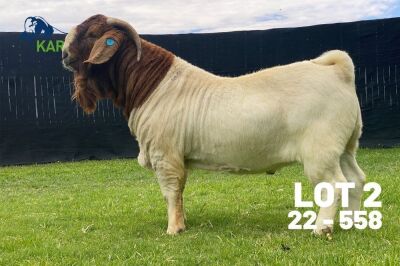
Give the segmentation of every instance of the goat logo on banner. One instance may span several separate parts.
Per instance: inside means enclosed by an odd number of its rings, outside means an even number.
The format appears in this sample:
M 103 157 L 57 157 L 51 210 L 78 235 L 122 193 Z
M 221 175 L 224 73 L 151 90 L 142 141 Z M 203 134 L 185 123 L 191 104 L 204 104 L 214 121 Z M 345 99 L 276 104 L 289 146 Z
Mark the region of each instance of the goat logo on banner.
M 43 17 L 39 16 L 30 16 L 25 19 L 24 24 L 24 30 L 21 34 L 21 38 L 25 40 L 29 40 L 36 41 L 36 52 L 60 52 L 62 48 L 63 44 L 63 40 L 51 40 L 51 38 L 55 32 L 63 34 L 67 33 L 53 26 L 49 23 Z

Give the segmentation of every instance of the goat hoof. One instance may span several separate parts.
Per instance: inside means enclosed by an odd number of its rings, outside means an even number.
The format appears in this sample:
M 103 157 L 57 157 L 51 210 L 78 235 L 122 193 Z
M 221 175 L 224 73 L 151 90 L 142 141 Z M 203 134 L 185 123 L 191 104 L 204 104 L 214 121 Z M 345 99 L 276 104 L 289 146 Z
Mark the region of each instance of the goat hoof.
M 185 226 L 181 226 L 183 227 L 168 227 L 167 232 L 168 235 L 176 235 L 185 231 Z
M 316 227 L 318 228 L 313 230 L 313 234 L 316 236 L 325 236 L 328 240 L 332 240 L 333 238 L 333 227 L 331 226 L 325 226 L 321 227 Z

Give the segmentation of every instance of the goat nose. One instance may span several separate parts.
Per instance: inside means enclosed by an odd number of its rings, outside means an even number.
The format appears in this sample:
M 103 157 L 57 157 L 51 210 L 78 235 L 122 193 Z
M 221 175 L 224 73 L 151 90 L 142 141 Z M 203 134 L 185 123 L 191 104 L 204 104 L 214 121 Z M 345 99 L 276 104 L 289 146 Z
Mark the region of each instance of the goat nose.
M 68 52 L 64 51 L 62 51 L 62 60 L 63 60 L 68 57 Z

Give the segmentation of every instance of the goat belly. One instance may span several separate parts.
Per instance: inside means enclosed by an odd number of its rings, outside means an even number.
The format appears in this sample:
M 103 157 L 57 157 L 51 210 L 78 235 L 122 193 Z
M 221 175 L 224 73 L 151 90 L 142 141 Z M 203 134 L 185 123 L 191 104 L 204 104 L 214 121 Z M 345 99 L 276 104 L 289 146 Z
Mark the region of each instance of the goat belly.
M 273 119 L 268 117 L 274 113 L 268 112 L 265 113 L 258 109 L 260 113 L 251 117 L 247 117 L 248 113 L 235 114 L 235 112 L 231 112 L 229 116 L 224 116 L 224 120 L 213 123 L 212 127 L 199 128 L 196 132 L 191 145 L 192 149 L 185 157 L 187 165 L 191 167 L 213 170 L 218 170 L 234 172 L 263 172 L 273 168 L 278 164 L 286 164 L 296 161 L 297 150 L 296 139 L 291 133 L 287 131 L 286 121 L 283 119 Z
M 190 168 L 197 168 L 209 170 L 225 171 L 241 173 L 247 173 L 273 171 L 296 160 L 295 156 L 289 156 L 295 153 L 295 151 L 289 152 L 290 148 L 285 143 L 269 143 L 266 141 L 257 145 L 248 145 L 242 142 L 236 142 L 238 143 L 226 142 L 220 142 L 212 147 L 210 144 L 206 145 L 208 148 L 203 147 L 201 150 L 193 151 L 185 157 L 185 165 Z

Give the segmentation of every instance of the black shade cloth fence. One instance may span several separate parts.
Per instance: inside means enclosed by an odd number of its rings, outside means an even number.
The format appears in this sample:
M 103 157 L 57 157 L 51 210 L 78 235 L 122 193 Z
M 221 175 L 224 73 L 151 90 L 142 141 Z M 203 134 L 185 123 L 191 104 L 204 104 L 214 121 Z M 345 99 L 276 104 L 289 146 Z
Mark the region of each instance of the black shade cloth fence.
M 349 52 L 355 63 L 357 91 L 362 109 L 364 129 L 361 145 L 365 147 L 390 147 L 400 145 L 400 18 L 322 25 L 308 27 L 206 34 L 154 35 L 143 35 L 142 37 L 171 51 L 195 65 L 220 75 L 233 76 L 244 74 L 264 68 L 313 58 L 330 49 L 340 49 Z M 70 100 L 72 89 L 72 75 L 63 69 L 60 62 L 61 56 L 60 52 L 45 52 L 39 49 L 35 40 L 20 39 L 20 33 L 0 33 L 0 165 L 77 160 L 94 158 L 98 159 L 136 156 L 138 152 L 137 144 L 130 134 L 125 120 L 118 109 L 114 109 L 111 102 L 104 100 L 100 102 L 94 115 L 85 115 L 79 107 Z M 65 35 L 53 35 L 52 40 L 62 40 Z

